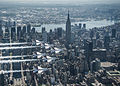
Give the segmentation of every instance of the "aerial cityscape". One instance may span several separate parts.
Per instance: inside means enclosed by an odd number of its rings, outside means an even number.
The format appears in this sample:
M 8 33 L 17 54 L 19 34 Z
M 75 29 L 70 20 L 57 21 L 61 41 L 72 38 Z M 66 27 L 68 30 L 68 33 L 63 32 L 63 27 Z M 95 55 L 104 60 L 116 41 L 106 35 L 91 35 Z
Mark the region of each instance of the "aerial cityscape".
M 34 1 L 30 0 L 26 1 L 22 0 L 4 0 L 0 2 L 0 86 L 120 86 L 120 1 L 118 0 L 70 0 L 72 1 L 64 0 L 36 0 Z

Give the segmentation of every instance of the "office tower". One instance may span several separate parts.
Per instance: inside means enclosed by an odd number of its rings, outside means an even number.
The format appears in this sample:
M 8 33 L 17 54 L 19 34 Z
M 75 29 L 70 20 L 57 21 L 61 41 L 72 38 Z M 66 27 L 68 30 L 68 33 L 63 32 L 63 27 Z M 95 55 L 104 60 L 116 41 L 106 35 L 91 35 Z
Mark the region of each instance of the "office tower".
M 52 29 L 50 29 L 50 33 L 52 33 Z
M 80 22 L 79 24 L 79 28 L 81 29 L 82 28 L 82 24 Z
M 12 63 L 13 67 L 13 70 L 21 70 L 21 63 Z M 13 77 L 16 78 L 21 78 L 22 76 L 20 72 L 16 72 L 18 73 L 13 73 Z M 18 60 L 20 59 L 15 59 Z
M 74 43 L 75 41 L 75 35 L 72 31 L 71 36 L 71 43 Z
M 75 26 L 76 27 L 78 27 L 76 23 Z
M 58 28 L 57 29 L 57 37 L 60 38 L 62 37 L 62 28 L 60 27 Z
M 83 29 L 86 29 L 86 24 L 83 24 Z
M 22 31 L 22 32 L 24 36 L 27 32 L 26 33 L 27 29 L 25 25 L 24 24 Z
M 31 37 L 34 41 L 36 37 L 35 31 L 35 28 L 33 27 L 31 31 Z
M 30 34 L 31 30 L 31 25 L 29 23 L 27 26 L 27 33 Z
M 103 48 L 103 41 L 99 39 L 99 40 L 96 41 L 96 47 L 101 48 Z
M 17 29 L 17 40 L 19 40 L 21 36 L 21 26 L 18 26 Z
M 91 52 L 92 52 L 93 48 L 93 43 L 92 42 L 88 42 L 88 51 Z
M 5 43 L 9 43 L 10 41 L 10 35 L 9 28 L 7 27 L 5 27 L 5 31 L 3 41 Z
M 26 29 L 27 31 L 26 26 L 27 25 L 23 25 L 23 27 L 20 32 L 20 37 L 19 42 L 25 42 L 26 38 L 26 32 L 27 34 Z
M 11 22 L 9 21 L 8 20 L 5 24 L 6 27 L 10 27 L 11 26 Z
M 106 34 L 104 38 L 104 47 L 107 49 L 109 49 L 110 37 L 107 31 Z
M 2 73 L 0 73 L 0 86 L 4 86 L 5 85 L 4 80 L 4 74 Z
M 88 67 L 90 71 L 90 64 L 92 57 L 93 45 L 92 41 L 91 43 L 90 41 L 88 44 L 88 56 L 87 61 L 88 59 L 87 63 L 88 61 Z
M 100 37 L 100 36 L 99 32 L 96 32 L 96 39 L 99 39 Z
M 46 42 L 47 42 L 47 32 L 45 31 L 42 35 L 43 41 Z
M 94 31 L 92 30 L 90 30 L 90 38 L 92 39 L 94 36 Z
M 118 65 L 118 69 L 120 72 L 120 60 L 117 62 L 119 62 Z
M 45 31 L 45 28 L 42 28 L 42 40 L 45 42 L 47 42 L 48 38 L 47 33 L 47 31 Z
M 69 13 L 68 11 L 68 16 L 66 24 L 66 43 L 67 41 L 66 45 L 69 45 L 71 42 L 71 22 L 69 17 Z
M 0 21 L 0 31 L 2 28 L 2 21 Z
M 54 31 L 55 35 L 55 39 L 59 38 L 58 37 L 57 29 L 55 27 Z
M 16 22 L 14 20 L 13 25 L 14 26 L 16 26 Z
M 74 65 L 72 63 L 70 66 L 70 75 L 73 76 L 74 76 Z
M 13 27 L 11 29 L 11 40 L 14 41 L 16 40 L 16 29 L 17 28 Z
M 11 21 L 9 19 L 8 23 L 8 27 L 12 26 L 11 25 Z
M 93 39 L 92 37 L 93 48 L 96 48 L 97 46 L 96 47 L 97 41 L 95 37 Z
M 45 30 L 45 27 L 42 27 L 42 34 Z
M 52 37 L 54 37 L 52 29 L 50 29 L 49 35 L 48 39 L 49 38 L 48 40 L 51 45 L 54 38 Z
M 0 42 L 2 40 L 3 34 L 2 25 L 2 21 L 0 21 Z
M 91 72 L 95 72 L 99 70 L 100 68 L 100 60 L 97 58 L 91 62 L 91 70 L 90 68 Z
M 35 28 L 33 27 L 31 31 L 31 33 L 35 34 Z
M 93 48 L 93 43 L 86 40 L 85 39 L 84 46 L 85 50 L 86 62 L 87 60 L 89 70 L 90 70 L 90 66 L 92 54 Z
M 116 36 L 116 29 L 112 29 L 112 38 L 115 38 Z

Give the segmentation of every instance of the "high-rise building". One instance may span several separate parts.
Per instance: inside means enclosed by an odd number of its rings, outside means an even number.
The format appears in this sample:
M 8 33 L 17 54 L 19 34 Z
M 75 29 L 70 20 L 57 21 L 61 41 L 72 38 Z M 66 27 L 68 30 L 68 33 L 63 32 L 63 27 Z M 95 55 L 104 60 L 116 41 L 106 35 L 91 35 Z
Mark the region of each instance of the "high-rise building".
M 62 37 L 62 28 L 60 27 L 58 28 L 57 29 L 57 36 L 58 38 Z
M 0 86 L 4 86 L 5 85 L 4 82 L 4 74 L 2 73 L 0 73 Z
M 5 43 L 9 43 L 10 41 L 10 32 L 8 27 L 5 27 L 5 31 L 3 39 L 4 44 Z
M 3 34 L 2 25 L 2 21 L 0 21 L 0 42 L 2 40 Z
M 2 21 L 0 21 L 0 31 L 2 28 Z
M 42 40 L 45 42 L 47 42 L 48 39 L 46 38 L 48 38 L 47 33 L 47 32 L 43 26 L 42 31 Z
M 31 31 L 31 25 L 29 23 L 27 26 L 27 33 L 29 34 Z
M 36 37 L 34 36 L 36 36 L 35 32 L 35 28 L 33 27 L 31 31 L 31 38 L 35 40 Z
M 116 29 L 112 29 L 112 38 L 115 38 L 116 36 Z
M 118 65 L 118 69 L 120 72 L 120 61 L 117 62 L 119 62 Z
M 47 40 L 48 35 L 47 37 L 47 31 L 44 31 L 42 34 L 42 38 L 44 42 L 47 42 L 48 38 Z
M 81 29 L 82 28 L 82 24 L 80 22 L 79 24 L 79 28 Z
M 16 29 L 17 28 L 13 27 L 11 29 L 11 40 L 14 41 L 16 40 Z
M 66 43 L 67 41 L 66 45 L 69 45 L 71 42 L 71 23 L 69 15 L 69 10 L 68 12 L 68 16 L 66 24 Z
M 97 58 L 91 62 L 91 69 L 90 67 L 91 72 L 98 71 L 100 68 L 100 60 Z
M 31 33 L 35 34 L 35 28 L 33 27 L 31 31 Z
M 108 50 L 109 49 L 110 37 L 107 31 L 106 34 L 104 38 L 104 47 Z
M 26 34 L 26 26 L 24 24 L 22 31 L 23 34 Z
M 42 33 L 46 30 L 45 27 L 42 27 Z
M 84 46 L 85 50 L 85 54 L 88 65 L 89 71 L 90 69 L 90 64 L 92 55 L 93 47 L 93 43 L 86 40 L 84 40 L 84 44 L 85 48 Z
M 50 29 L 49 35 L 48 39 L 49 38 L 48 40 L 51 45 L 54 38 L 54 35 L 52 29 Z
M 86 29 L 86 24 L 83 24 L 83 29 Z
M 17 29 L 17 40 L 19 40 L 21 36 L 21 26 L 18 26 Z
M 92 39 L 94 36 L 94 31 L 92 30 L 90 30 L 90 38 Z
M 14 20 L 13 25 L 14 26 L 16 26 L 16 22 Z

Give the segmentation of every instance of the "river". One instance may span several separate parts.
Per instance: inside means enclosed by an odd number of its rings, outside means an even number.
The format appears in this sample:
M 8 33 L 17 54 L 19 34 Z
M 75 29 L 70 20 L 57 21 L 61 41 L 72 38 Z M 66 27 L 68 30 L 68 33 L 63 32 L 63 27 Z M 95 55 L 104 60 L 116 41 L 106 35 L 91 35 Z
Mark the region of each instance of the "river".
M 81 23 L 82 24 L 86 23 L 84 24 L 86 24 L 86 28 L 89 29 L 96 27 L 101 27 L 110 25 L 114 24 L 114 21 L 105 20 L 104 18 L 104 20 L 100 20 L 98 21 L 94 20 L 88 21 L 74 22 L 71 23 L 72 25 Z M 42 25 L 40 26 L 42 27 L 35 27 L 36 29 L 36 31 L 41 32 L 43 26 L 44 27 L 45 27 L 47 32 L 49 32 L 51 28 L 53 31 L 55 28 L 62 27 L 65 31 L 65 24 L 44 24 Z

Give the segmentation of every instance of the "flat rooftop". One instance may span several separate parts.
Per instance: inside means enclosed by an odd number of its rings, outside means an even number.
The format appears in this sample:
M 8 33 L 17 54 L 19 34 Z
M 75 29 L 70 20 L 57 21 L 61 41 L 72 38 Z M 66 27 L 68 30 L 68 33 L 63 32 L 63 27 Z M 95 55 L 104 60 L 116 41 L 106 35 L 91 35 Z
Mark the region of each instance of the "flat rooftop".
M 93 49 L 93 51 L 102 51 L 102 52 L 107 50 L 105 49 L 101 49 L 97 48 L 99 49 Z
M 105 67 L 103 68 L 108 67 L 110 67 L 118 64 L 114 63 L 108 62 L 101 62 L 101 67 Z
M 110 76 L 120 76 L 120 71 L 109 71 L 106 73 Z

